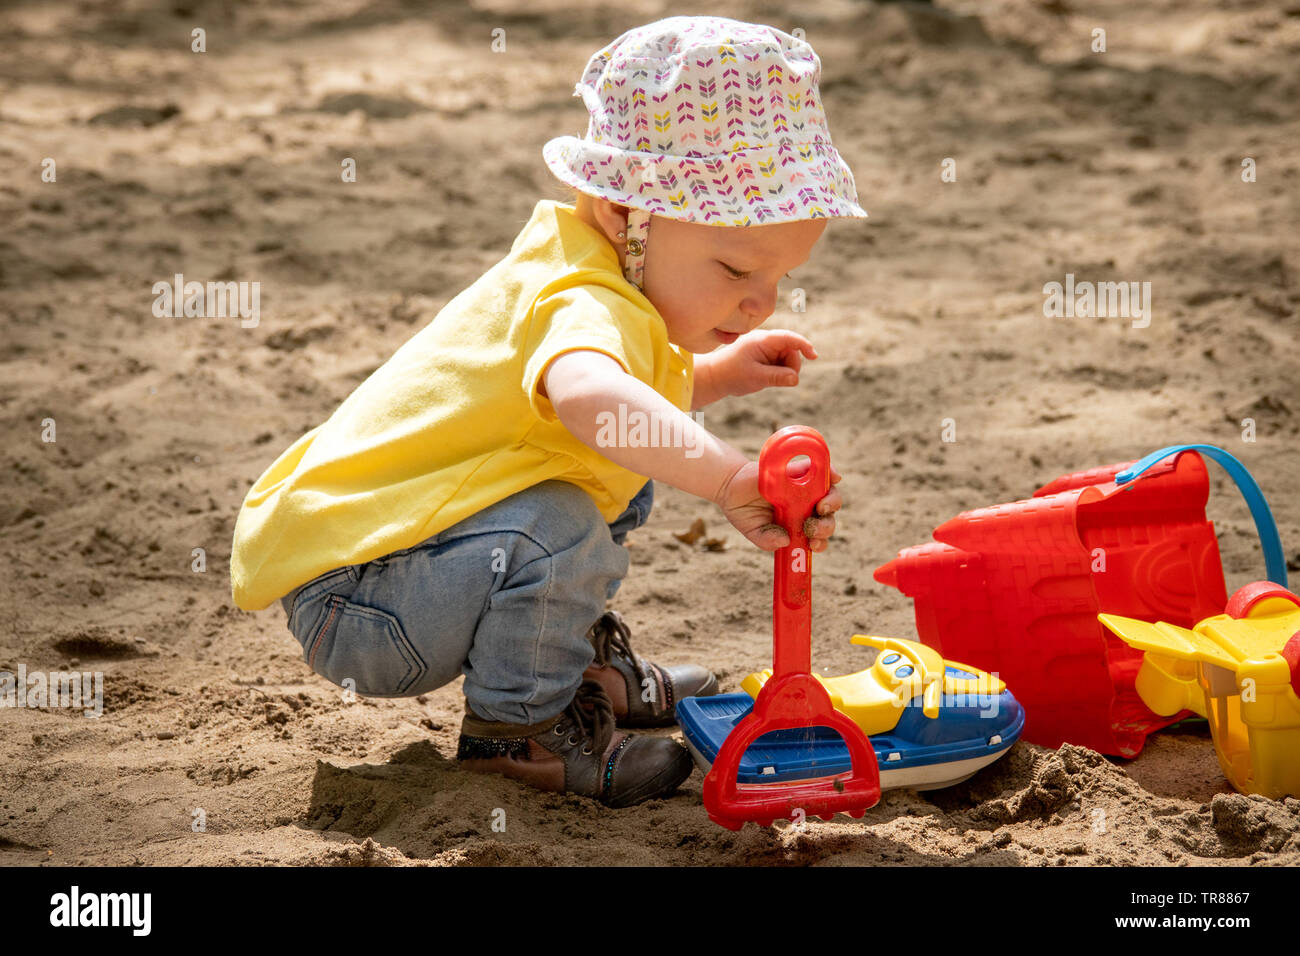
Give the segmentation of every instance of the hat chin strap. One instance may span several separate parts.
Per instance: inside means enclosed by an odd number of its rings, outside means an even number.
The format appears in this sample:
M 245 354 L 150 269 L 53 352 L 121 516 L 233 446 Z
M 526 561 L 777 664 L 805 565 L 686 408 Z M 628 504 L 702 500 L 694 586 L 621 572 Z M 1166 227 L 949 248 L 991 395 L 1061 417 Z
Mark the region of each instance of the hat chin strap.
M 644 263 L 650 217 L 650 213 L 637 208 L 629 207 L 627 222 L 627 247 L 624 266 L 624 273 L 627 280 L 639 289 L 643 289 Z

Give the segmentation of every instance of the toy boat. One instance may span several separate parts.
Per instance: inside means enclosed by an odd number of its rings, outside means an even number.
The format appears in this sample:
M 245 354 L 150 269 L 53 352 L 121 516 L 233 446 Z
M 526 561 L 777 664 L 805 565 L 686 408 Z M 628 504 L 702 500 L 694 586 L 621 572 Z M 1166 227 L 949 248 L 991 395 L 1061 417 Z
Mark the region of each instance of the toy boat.
M 1152 623 L 1110 614 L 1099 614 L 1100 622 L 1133 647 L 1146 652 L 1135 686 L 1143 701 L 1157 714 L 1172 714 L 1188 708 L 1208 719 L 1219 763 L 1226 777 L 1237 790 L 1277 799 L 1300 796 L 1300 597 L 1274 582 L 1248 584 L 1233 595 L 1224 614 L 1205 618 L 1192 631 L 1166 622 Z
M 866 647 L 873 658 L 870 668 L 833 678 L 816 678 L 827 691 L 836 710 L 846 715 L 867 735 L 878 764 L 881 790 L 906 788 L 924 790 L 956 785 L 1003 755 L 1018 739 L 1025 724 L 1023 709 L 999 678 L 958 662 L 945 662 L 936 651 L 922 644 L 901 639 L 854 635 L 851 643 Z M 850 770 L 850 754 L 842 737 L 825 726 L 772 731 L 756 739 L 742 755 L 736 779 L 739 784 L 775 783 L 836 775 Z M 689 751 L 706 774 L 734 726 L 750 713 L 756 696 L 772 674 L 767 670 L 748 676 L 742 684 L 745 692 L 681 700 L 676 711 Z

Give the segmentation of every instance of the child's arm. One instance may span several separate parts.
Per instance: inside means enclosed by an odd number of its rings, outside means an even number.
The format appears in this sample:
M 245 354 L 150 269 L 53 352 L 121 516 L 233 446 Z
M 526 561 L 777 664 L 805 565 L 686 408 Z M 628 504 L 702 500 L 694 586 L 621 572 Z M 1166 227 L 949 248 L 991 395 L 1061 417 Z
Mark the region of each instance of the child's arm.
M 757 491 L 758 464 L 742 452 L 718 439 L 646 384 L 626 373 L 616 361 L 601 352 L 581 350 L 562 354 L 550 363 L 543 378 L 543 389 L 562 424 L 578 439 L 626 469 L 714 502 L 745 537 L 763 550 L 773 551 L 790 543 L 784 530 L 774 524 L 771 506 Z M 626 407 L 621 420 L 633 422 L 635 413 L 643 414 L 648 423 L 670 423 L 671 434 L 681 436 L 681 447 L 644 447 L 609 441 L 609 422 L 620 418 L 619 405 Z M 809 546 L 812 551 L 824 551 L 836 524 L 833 514 L 843 502 L 834 486 L 815 508 L 818 515 Z M 832 483 L 841 477 L 832 471 Z
M 692 410 L 699 409 L 724 397 L 745 395 L 767 387 L 792 387 L 798 384 L 802 358 L 817 359 L 816 350 L 805 337 L 787 330 L 760 330 L 750 331 L 735 342 L 695 359 Z

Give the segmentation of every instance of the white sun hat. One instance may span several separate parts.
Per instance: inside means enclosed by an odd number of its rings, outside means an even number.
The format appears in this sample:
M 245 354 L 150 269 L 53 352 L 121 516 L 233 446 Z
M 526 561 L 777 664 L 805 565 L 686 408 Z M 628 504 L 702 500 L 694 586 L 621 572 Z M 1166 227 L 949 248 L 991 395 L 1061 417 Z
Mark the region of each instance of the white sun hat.
M 852 172 L 833 146 L 818 89 L 821 61 L 808 42 L 771 27 L 726 18 L 675 16 L 631 29 L 591 56 L 573 95 L 582 97 L 590 115 L 586 137 L 562 136 L 545 143 L 542 156 L 558 179 L 582 192 L 629 208 L 625 276 L 640 289 L 650 214 L 686 222 L 736 227 L 838 217 L 867 218 L 859 204 Z

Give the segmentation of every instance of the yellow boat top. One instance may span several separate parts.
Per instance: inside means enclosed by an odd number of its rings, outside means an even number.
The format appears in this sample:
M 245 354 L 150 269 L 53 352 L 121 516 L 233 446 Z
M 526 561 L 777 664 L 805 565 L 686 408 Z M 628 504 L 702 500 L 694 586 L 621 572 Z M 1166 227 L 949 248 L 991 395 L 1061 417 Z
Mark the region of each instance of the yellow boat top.
M 967 703 L 971 706 L 987 706 L 987 699 L 1001 694 L 1007 687 L 999 678 L 973 667 L 953 661 L 945 661 L 936 650 L 918 642 L 895 638 L 853 634 L 850 643 L 874 649 L 875 655 L 870 667 L 850 674 L 826 678 L 813 674 L 827 690 L 835 709 L 849 717 L 868 735 L 888 732 L 896 726 L 904 708 L 918 695 L 922 696 L 923 711 L 931 720 L 938 717 L 940 707 L 945 701 Z M 754 698 L 773 673 L 769 668 L 749 675 L 742 682 L 742 689 Z M 955 677 L 946 673 L 948 667 L 972 674 L 970 678 Z M 982 698 L 986 703 L 975 704 Z

